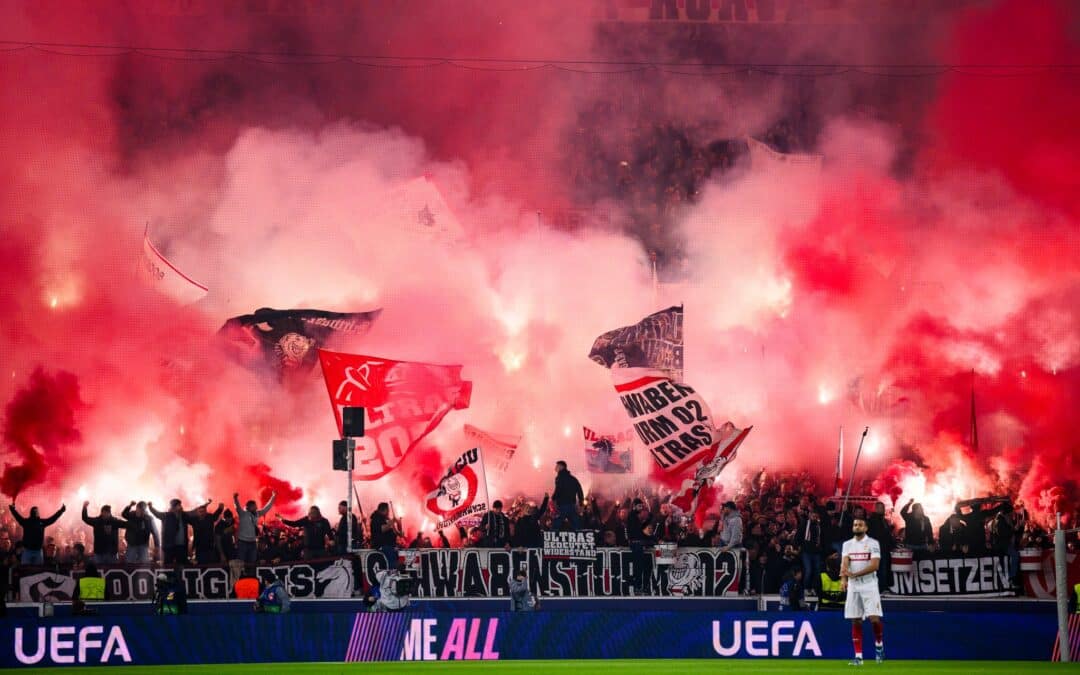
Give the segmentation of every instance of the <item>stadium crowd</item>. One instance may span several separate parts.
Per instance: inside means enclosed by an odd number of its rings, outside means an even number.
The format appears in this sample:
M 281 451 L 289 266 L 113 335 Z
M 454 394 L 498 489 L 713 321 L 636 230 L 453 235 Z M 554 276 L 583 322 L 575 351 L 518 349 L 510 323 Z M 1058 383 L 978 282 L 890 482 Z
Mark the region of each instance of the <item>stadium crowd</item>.
M 1022 504 L 1000 496 L 962 502 L 943 523 L 931 523 L 919 504 L 908 501 L 895 510 L 872 498 L 855 498 L 843 512 L 840 499 L 824 493 L 808 473 L 771 473 L 763 469 L 742 479 L 719 509 L 711 509 L 701 528 L 669 501 L 670 493 L 664 488 L 639 489 L 616 495 L 587 495 L 569 471 L 559 472 L 554 490 L 539 499 L 526 494 L 492 502 L 492 507 L 478 522 L 452 531 L 426 532 L 404 529 L 383 502 L 369 517 L 353 514 L 354 548 L 382 549 L 387 554 L 402 548 L 484 547 L 493 548 L 542 547 L 543 530 L 566 528 L 597 530 L 603 546 L 627 547 L 639 554 L 658 543 L 745 550 L 749 564 L 748 592 L 774 594 L 800 572 L 808 588 L 819 588 L 822 571 L 837 572 L 841 543 L 850 536 L 851 519 L 866 518 L 870 536 L 882 543 L 883 555 L 882 588 L 890 585 L 889 552 L 900 545 L 912 550 L 916 556 L 1007 554 L 1015 578 L 1017 549 L 1051 547 L 1050 533 L 1029 518 Z M 0 516 L 0 563 L 16 577 L 22 568 L 85 569 L 87 565 L 140 564 L 159 561 L 167 565 L 206 564 L 274 564 L 346 554 L 348 505 L 341 501 L 332 522 L 314 505 L 304 517 L 292 521 L 274 513 L 275 494 L 263 505 L 249 499 L 243 506 L 236 494 L 230 504 L 207 502 L 187 511 L 177 499 L 163 512 L 150 503 L 130 502 L 116 517 L 107 505 L 92 513 L 84 503 L 79 524 L 57 523 L 65 508 L 43 517 L 36 507 L 8 506 Z

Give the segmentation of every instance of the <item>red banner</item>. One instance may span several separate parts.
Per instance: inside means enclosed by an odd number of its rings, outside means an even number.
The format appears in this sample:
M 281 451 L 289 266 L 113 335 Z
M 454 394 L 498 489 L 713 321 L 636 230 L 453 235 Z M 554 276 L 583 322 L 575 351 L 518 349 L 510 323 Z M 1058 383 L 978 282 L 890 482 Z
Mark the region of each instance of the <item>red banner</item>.
M 356 453 L 354 463 L 354 478 L 358 480 L 374 480 L 393 470 L 414 447 L 437 426 L 450 410 L 468 408 L 470 400 L 472 383 L 461 379 L 461 365 L 435 365 L 319 350 L 319 357 L 339 432 L 342 428 L 342 407 L 365 407 L 365 436 L 356 440 Z

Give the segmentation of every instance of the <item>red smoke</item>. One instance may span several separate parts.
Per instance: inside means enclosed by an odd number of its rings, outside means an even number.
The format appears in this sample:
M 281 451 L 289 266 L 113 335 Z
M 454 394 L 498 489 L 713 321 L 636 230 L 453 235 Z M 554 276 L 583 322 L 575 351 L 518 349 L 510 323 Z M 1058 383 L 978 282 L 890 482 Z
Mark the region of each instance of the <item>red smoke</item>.
M 0 491 L 14 499 L 25 487 L 43 482 L 51 468 L 62 469 L 68 463 L 63 451 L 69 446 L 81 442 L 82 436 L 77 426 L 76 413 L 85 406 L 80 397 L 78 378 L 72 373 L 61 371 L 52 376 L 39 367 L 32 373 L 26 386 L 18 391 L 5 408 L 4 441 L 6 446 L 20 460 L 19 464 L 5 464 L 3 474 L 0 478 Z
M 277 509 L 287 514 L 297 512 L 297 502 L 303 497 L 303 491 L 285 480 L 280 479 L 272 475 L 270 467 L 265 464 L 260 463 L 246 467 L 245 471 L 250 477 L 254 478 L 258 487 L 256 493 L 260 506 L 268 501 L 271 495 L 275 492 L 277 496 L 275 502 Z
M 364 502 L 421 497 L 462 449 L 461 422 L 525 436 L 501 489 L 542 494 L 555 458 L 580 466 L 580 449 L 563 430 L 589 426 L 613 433 L 627 426 L 604 372 L 585 358 L 594 336 L 675 302 L 687 303 L 687 375 L 718 417 L 756 430 L 719 481 L 726 486 L 746 471 L 802 467 L 831 478 L 838 426 L 853 430 L 869 424 L 877 454 L 864 454 L 857 478 L 879 474 L 878 493 L 941 502 L 1008 487 L 1041 516 L 1078 505 L 1080 437 L 1072 419 L 1080 408 L 1080 270 L 1077 259 L 1080 98 L 1072 69 L 947 74 L 936 80 L 831 75 L 807 87 L 766 77 L 699 79 L 652 70 L 631 76 L 570 73 L 553 68 L 484 72 L 417 61 L 313 64 L 238 57 L 202 60 L 57 48 L 0 53 L 0 309 L 6 318 L 0 343 L 15 376 L 0 388 L 7 408 L 5 494 L 28 488 L 56 498 L 84 489 L 91 499 L 222 497 L 236 491 L 263 499 L 275 488 L 284 511 L 341 499 L 340 476 L 328 470 L 333 423 L 317 373 L 282 387 L 221 358 L 211 337 L 225 319 L 265 306 L 355 311 L 382 306 L 386 312 L 356 351 L 427 362 L 460 363 L 477 388 L 470 410 L 453 412 L 401 468 L 361 491 Z M 258 3 L 252 8 L 212 3 L 125 3 L 83 11 L 55 1 L 2 10 L 7 39 L 186 47 L 266 52 L 646 60 L 710 57 L 677 26 L 598 25 L 575 3 L 476 2 L 456 3 L 453 17 L 442 3 Z M 689 253 L 654 285 L 641 240 L 621 234 L 624 203 L 579 203 L 581 228 L 552 227 L 547 216 L 575 195 L 612 193 L 582 182 L 565 149 L 578 135 L 578 115 L 602 104 L 639 102 L 632 112 L 606 112 L 601 131 L 614 162 L 648 154 L 627 141 L 622 127 L 684 125 L 693 144 L 763 134 L 796 98 L 825 162 L 817 190 L 779 185 L 744 163 L 702 185 L 698 202 L 667 208 L 671 227 L 654 237 Z M 910 25 L 949 28 L 934 49 L 955 64 L 1076 63 L 1075 6 L 1014 1 L 953 15 L 931 10 Z M 464 239 L 449 248 L 407 240 L 382 209 L 387 194 L 425 172 L 433 175 L 462 222 Z M 924 62 L 929 56 L 861 25 L 828 41 L 810 25 L 791 29 L 797 45 L 771 62 L 812 54 L 820 62 Z M 213 289 L 203 302 L 183 309 L 157 299 L 132 279 L 146 221 L 165 255 Z M 734 30 L 726 57 L 742 62 L 765 52 Z M 973 369 L 979 430 L 979 452 L 966 449 Z M 854 112 L 868 100 L 882 118 Z
M 1080 90 L 1076 85 L 1076 68 L 1062 68 L 1062 64 L 1076 64 L 1078 48 L 1075 32 L 1076 5 L 1068 0 L 1025 1 L 1010 0 L 991 7 L 971 9 L 962 15 L 950 40 L 942 46 L 942 58 L 951 63 L 1002 67 L 998 69 L 982 69 L 982 75 L 948 74 L 943 79 L 941 93 L 931 116 L 931 129 L 939 133 L 946 148 L 982 171 L 999 171 L 1018 192 L 1075 216 L 1080 216 L 1080 195 L 1075 188 L 1076 150 L 1080 145 L 1080 127 L 1075 123 L 1080 113 Z M 1046 68 L 1007 68 L 1011 64 L 1050 65 Z M 1001 86 L 1002 77 L 1010 77 L 1009 86 Z

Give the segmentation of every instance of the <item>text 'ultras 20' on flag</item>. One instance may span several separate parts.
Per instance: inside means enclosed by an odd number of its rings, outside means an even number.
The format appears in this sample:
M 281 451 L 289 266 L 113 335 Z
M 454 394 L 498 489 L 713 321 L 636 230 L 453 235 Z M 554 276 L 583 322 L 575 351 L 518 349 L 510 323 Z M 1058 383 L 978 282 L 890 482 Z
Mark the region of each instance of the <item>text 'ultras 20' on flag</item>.
M 435 529 L 439 530 L 452 525 L 473 526 L 479 523 L 481 516 L 488 508 L 488 493 L 483 450 L 479 446 L 465 451 L 447 470 L 439 481 L 437 489 L 428 494 L 425 500 L 425 507 L 436 519 Z
M 683 380 L 683 307 L 674 306 L 650 315 L 635 324 L 618 328 L 607 332 L 596 338 L 589 354 L 590 359 L 609 369 L 628 368 L 645 368 L 662 371 L 677 382 Z
M 360 480 L 374 480 L 394 469 L 411 450 L 440 423 L 450 410 L 469 408 L 472 383 L 461 379 L 461 365 L 435 365 L 319 350 L 318 354 L 339 432 L 342 428 L 342 407 L 365 407 L 365 437 L 357 438 L 353 477 Z
M 489 465 L 493 473 L 497 475 L 507 470 L 521 440 L 521 436 L 489 432 L 467 424 L 464 427 L 464 434 L 470 443 L 480 448 L 488 459 Z
M 585 457 L 587 470 L 591 473 L 630 473 L 633 469 L 632 457 L 633 453 L 634 431 L 626 431 L 615 434 L 600 434 L 587 427 L 583 427 Z
M 293 371 L 309 372 L 316 362 L 318 349 L 322 348 L 333 336 L 362 335 L 368 332 L 381 310 L 346 313 L 307 309 L 276 310 L 262 307 L 251 314 L 231 318 L 219 329 L 218 334 L 224 340 L 231 353 L 248 366 L 269 366 L 282 373 Z
M 208 289 L 182 272 L 162 255 L 150 240 L 147 232 L 144 236 L 142 248 L 142 256 L 139 267 L 139 277 L 152 288 L 182 305 L 193 304 L 208 294 Z

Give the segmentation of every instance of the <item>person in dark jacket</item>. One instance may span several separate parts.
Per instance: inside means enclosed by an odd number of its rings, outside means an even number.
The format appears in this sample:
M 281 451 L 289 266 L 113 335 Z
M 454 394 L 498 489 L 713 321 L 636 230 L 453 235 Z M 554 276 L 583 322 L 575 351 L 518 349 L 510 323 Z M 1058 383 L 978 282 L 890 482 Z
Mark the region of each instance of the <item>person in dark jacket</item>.
M 943 554 L 952 555 L 964 555 L 968 553 L 969 546 L 965 538 L 965 534 L 967 530 L 966 525 L 959 514 L 954 513 L 940 526 L 938 535 L 939 549 Z
M 822 565 L 822 531 L 819 513 L 812 508 L 804 514 L 797 533 L 796 541 L 801 553 L 803 572 L 803 584 L 813 590 L 819 590 L 820 576 Z
M 879 542 L 881 557 L 877 574 L 877 578 L 880 591 L 884 591 L 892 585 L 891 554 L 895 546 L 895 542 L 890 524 L 886 519 L 886 512 L 885 505 L 879 501 L 874 504 L 874 510 L 867 519 L 867 535 Z
M 224 503 L 220 503 L 213 513 L 208 512 L 206 505 L 202 505 L 196 508 L 194 517 L 190 520 L 193 535 L 192 540 L 192 545 L 195 555 L 196 563 L 202 565 L 215 564 L 222 561 L 215 536 L 215 527 L 224 509 Z
M 125 540 L 127 544 L 125 555 L 125 563 L 141 564 L 150 562 L 149 547 L 149 542 L 152 536 L 156 548 L 160 548 L 160 543 L 156 526 L 146 509 L 146 503 L 132 501 L 122 512 L 121 516 L 126 521 Z
M 781 599 L 780 606 L 781 610 L 799 611 L 804 609 L 804 594 L 803 571 L 801 567 L 796 566 L 791 569 L 785 574 L 780 590 L 780 595 Z
M 22 528 L 23 532 L 22 538 L 23 548 L 20 561 L 21 565 L 44 565 L 44 529 L 56 522 L 66 509 L 64 504 L 50 517 L 43 519 L 39 517 L 39 510 L 37 506 L 32 506 L 27 518 L 18 513 L 13 502 L 9 507 L 10 511 L 15 519 Z
M 388 502 L 380 502 L 371 517 L 369 530 L 371 539 L 370 543 L 371 547 L 382 552 L 388 566 L 395 567 L 398 559 L 397 548 L 397 527 L 398 523 L 390 517 L 389 506 Z
M 353 547 L 357 548 L 362 536 L 359 521 L 356 515 L 349 513 L 349 503 L 343 499 L 338 506 L 339 521 L 334 533 L 334 553 L 337 555 L 345 555 L 348 551 L 348 518 L 351 518 L 352 524 L 352 535 Z
M 552 530 L 561 530 L 566 521 L 570 522 L 571 529 L 578 530 L 581 523 L 578 510 L 584 500 L 584 495 L 579 480 L 568 471 L 567 462 L 559 460 L 555 465 L 556 475 L 554 491 L 551 498 L 556 507 L 556 516 L 552 524 Z
M 483 536 L 482 546 L 490 548 L 509 548 L 510 542 L 510 524 L 508 518 L 502 511 L 503 505 L 500 499 L 491 503 L 491 509 L 484 514 L 480 526 Z
M 89 501 L 83 503 L 82 514 L 82 520 L 93 527 L 93 562 L 97 565 L 116 564 L 119 547 L 119 530 L 128 527 L 126 522 L 112 516 L 110 505 L 102 505 L 98 517 L 89 517 L 88 512 Z
M 238 554 L 236 542 L 236 523 L 231 509 L 226 509 L 223 513 L 222 517 L 215 526 L 214 531 L 217 548 L 220 553 L 223 560 L 228 561 L 238 560 Z
M 331 533 L 331 528 L 328 520 L 321 515 L 320 509 L 316 506 L 311 506 L 308 515 L 297 520 L 287 520 L 278 513 L 278 519 L 288 527 L 303 528 L 303 546 L 305 559 L 312 559 L 326 556 L 326 539 Z
M 196 510 L 190 511 L 184 511 L 180 499 L 171 499 L 169 511 L 163 513 L 154 508 L 151 501 L 148 505 L 150 510 L 162 523 L 162 536 L 163 562 L 167 565 L 173 565 L 185 563 L 188 559 L 188 529 L 197 514 Z M 209 504 L 211 500 L 206 500 L 204 506 Z
M 513 530 L 512 543 L 513 547 L 538 548 L 543 547 L 543 538 L 540 521 L 547 509 L 549 501 L 549 495 L 545 494 L 543 501 L 539 508 L 530 504 L 522 515 L 515 521 Z
M 991 552 L 1000 555 L 1007 555 L 1009 562 L 1009 577 L 1013 585 L 1019 585 L 1020 581 L 1019 574 L 1019 552 L 1015 545 L 1015 529 L 1012 504 L 998 513 L 991 522 L 990 532 L 991 538 Z
M 630 548 L 631 584 L 633 591 L 637 594 L 642 594 L 646 592 L 645 584 L 647 560 L 644 550 L 646 545 L 651 542 L 646 535 L 645 529 L 652 519 L 652 515 L 641 498 L 634 498 L 623 525 L 623 534 Z
M 905 522 L 904 545 L 914 551 L 927 551 L 934 542 L 933 526 L 929 518 L 925 515 L 922 505 L 914 502 L 914 498 L 909 500 L 899 513 Z

